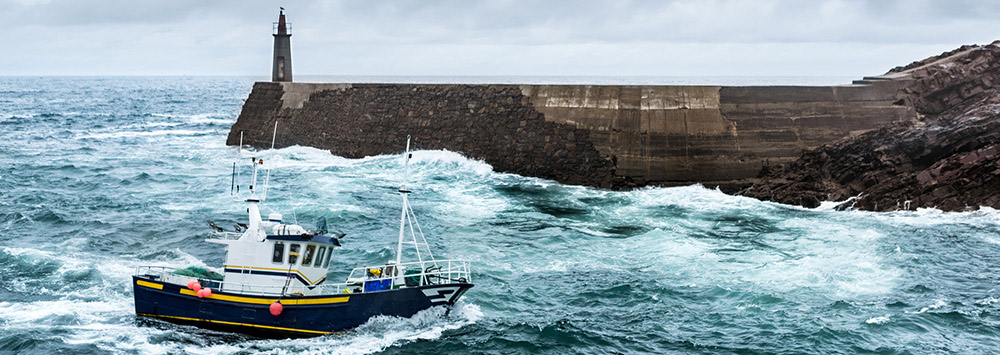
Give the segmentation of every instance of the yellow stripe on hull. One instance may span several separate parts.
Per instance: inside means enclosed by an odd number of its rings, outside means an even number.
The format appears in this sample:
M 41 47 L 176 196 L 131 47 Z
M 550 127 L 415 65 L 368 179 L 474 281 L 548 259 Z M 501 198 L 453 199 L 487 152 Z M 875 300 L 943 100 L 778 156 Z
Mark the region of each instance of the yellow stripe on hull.
M 138 280 L 136 283 L 137 285 L 161 290 L 163 289 L 163 285 L 161 284 L 149 282 L 141 280 Z
M 290 328 L 279 327 L 242 323 L 201 319 L 182 317 L 160 315 L 141 313 L 137 313 L 137 315 L 158 318 L 175 319 L 180 320 L 213 323 L 228 325 L 233 325 L 257 328 L 277 330 L 315 334 L 319 334 L 344 333 L 342 332 L 329 332 L 309 330 Z
M 280 299 L 281 304 L 286 305 L 303 305 L 326 304 L 343 303 L 349 301 L 349 296 L 340 296 L 342 297 L 324 298 L 290 298 Z M 255 304 L 270 304 L 280 300 L 276 298 L 257 298 L 216 294 L 213 293 L 206 298 L 224 301 Z M 179 293 L 192 296 L 197 296 L 195 291 L 185 288 L 181 288 Z

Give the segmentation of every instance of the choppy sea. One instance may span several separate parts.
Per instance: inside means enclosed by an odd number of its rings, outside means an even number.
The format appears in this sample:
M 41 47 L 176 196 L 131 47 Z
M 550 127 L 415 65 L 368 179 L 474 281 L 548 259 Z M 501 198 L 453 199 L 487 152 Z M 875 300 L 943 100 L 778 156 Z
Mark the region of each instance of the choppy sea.
M 416 354 L 465 353 L 514 354 L 705 353 L 898 353 L 1000 353 L 1000 212 L 991 209 L 949 214 L 930 209 L 888 213 L 833 210 L 831 201 L 813 210 L 730 195 L 703 186 L 607 191 L 494 171 L 488 164 L 451 152 L 420 146 L 411 165 L 412 205 L 437 256 L 473 260 L 475 286 L 450 314 L 436 307 L 409 319 L 377 318 L 346 334 L 294 340 L 266 340 L 135 317 L 129 276 L 138 265 L 220 266 L 225 256 L 219 246 L 205 242 L 208 219 L 225 226 L 243 220 L 242 205 L 230 199 L 230 172 L 237 149 L 223 144 L 255 79 L 247 77 L 0 77 L 0 353 L 247 353 Z M 396 193 L 401 162 L 397 155 L 347 159 L 316 148 L 298 147 L 248 152 L 275 162 L 266 210 L 276 210 L 310 228 L 318 217 L 328 218 L 332 230 L 348 233 L 333 260 L 329 279 L 341 280 L 352 267 L 383 262 L 391 257 L 400 202 Z M 697 84 L 812 83 L 811 79 L 761 79 L 679 80 Z M 435 81 L 427 78 L 372 78 L 376 81 Z M 573 82 L 587 79 L 536 78 L 538 82 Z M 469 79 L 468 81 L 527 82 L 531 79 Z

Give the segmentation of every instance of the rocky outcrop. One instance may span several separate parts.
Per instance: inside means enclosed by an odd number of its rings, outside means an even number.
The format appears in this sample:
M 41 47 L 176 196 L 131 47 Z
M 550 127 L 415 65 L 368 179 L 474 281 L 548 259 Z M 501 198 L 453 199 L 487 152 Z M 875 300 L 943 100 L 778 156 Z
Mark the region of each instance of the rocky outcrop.
M 766 168 L 760 173 L 760 182 L 742 190 L 739 194 L 785 203 L 814 207 L 824 200 L 847 201 L 839 207 L 878 211 L 932 207 L 950 211 L 972 209 L 982 206 L 1000 207 L 1000 86 L 1000 42 L 984 46 L 968 46 L 894 70 L 883 77 L 895 80 L 907 79 L 908 84 L 897 93 L 898 102 L 914 107 L 921 115 L 919 120 L 902 122 L 806 152 L 796 161 L 780 166 Z

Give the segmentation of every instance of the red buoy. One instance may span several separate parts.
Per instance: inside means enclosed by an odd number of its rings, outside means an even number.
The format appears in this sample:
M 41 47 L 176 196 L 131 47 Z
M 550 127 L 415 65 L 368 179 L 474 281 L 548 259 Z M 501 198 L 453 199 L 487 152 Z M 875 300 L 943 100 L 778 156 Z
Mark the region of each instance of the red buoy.
M 273 316 L 277 316 L 281 314 L 283 310 L 283 306 L 280 302 L 276 301 L 270 305 L 270 312 Z

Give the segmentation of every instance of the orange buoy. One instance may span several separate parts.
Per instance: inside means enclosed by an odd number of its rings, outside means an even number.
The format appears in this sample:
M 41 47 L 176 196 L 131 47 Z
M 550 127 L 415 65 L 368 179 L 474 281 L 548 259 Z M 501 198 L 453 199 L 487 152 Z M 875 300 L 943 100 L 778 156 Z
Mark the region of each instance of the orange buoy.
M 198 283 L 194 280 L 190 280 L 187 284 L 187 288 L 188 288 L 193 290 L 195 286 L 194 285 Z
M 281 314 L 283 310 L 283 306 L 280 302 L 276 301 L 270 305 L 270 312 L 273 316 L 277 316 Z
M 191 289 L 195 291 L 196 292 L 200 291 L 202 287 L 201 287 L 200 283 L 196 282 L 192 285 Z
M 201 290 L 202 293 L 203 291 L 204 297 L 207 297 L 211 296 L 212 292 L 210 288 L 206 287 Z

